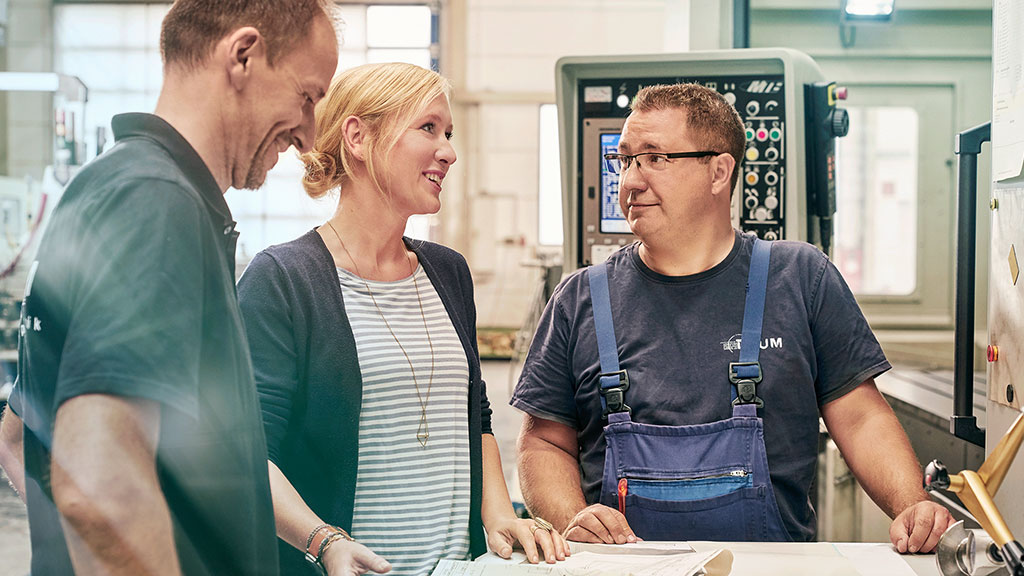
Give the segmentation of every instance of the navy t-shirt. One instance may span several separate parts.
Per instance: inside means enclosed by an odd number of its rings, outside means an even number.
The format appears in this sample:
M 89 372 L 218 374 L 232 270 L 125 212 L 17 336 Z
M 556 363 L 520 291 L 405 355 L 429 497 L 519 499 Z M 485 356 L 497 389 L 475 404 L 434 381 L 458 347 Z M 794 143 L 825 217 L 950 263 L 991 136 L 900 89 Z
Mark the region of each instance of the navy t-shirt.
M 56 412 L 63 402 L 84 394 L 102 394 L 152 400 L 161 406 L 160 433 L 155 464 L 171 516 L 179 561 L 184 574 L 278 574 L 277 548 L 267 466 L 267 452 L 246 338 L 234 288 L 234 254 L 237 235 L 231 215 L 213 175 L 185 139 L 160 117 L 144 114 L 127 114 L 114 117 L 115 146 L 82 170 L 68 186 L 52 216 L 31 269 L 23 306 L 18 379 L 10 405 L 23 420 L 26 485 L 34 574 L 70 574 L 72 570 L 50 484 L 52 438 Z
M 827 256 L 807 243 L 780 241 L 773 244 L 759 357 L 764 377 L 756 392 L 764 401 L 763 417 L 770 475 L 785 527 L 795 541 L 813 540 L 816 521 L 808 496 L 816 465 L 819 407 L 840 397 L 890 367 L 847 285 Z M 631 387 L 624 395 L 635 422 L 660 425 L 694 425 L 730 418 L 731 387 L 727 366 L 739 359 L 745 292 L 754 236 L 737 232 L 733 249 L 721 263 L 696 275 L 673 277 L 657 274 L 641 261 L 636 243 L 619 250 L 606 261 L 620 366 L 628 372 Z M 542 316 L 523 371 L 510 403 L 531 415 L 570 426 L 578 432 L 582 487 L 587 503 L 599 502 L 605 451 L 598 376 L 601 372 L 590 298 L 588 270 L 583 268 L 564 280 L 555 291 Z

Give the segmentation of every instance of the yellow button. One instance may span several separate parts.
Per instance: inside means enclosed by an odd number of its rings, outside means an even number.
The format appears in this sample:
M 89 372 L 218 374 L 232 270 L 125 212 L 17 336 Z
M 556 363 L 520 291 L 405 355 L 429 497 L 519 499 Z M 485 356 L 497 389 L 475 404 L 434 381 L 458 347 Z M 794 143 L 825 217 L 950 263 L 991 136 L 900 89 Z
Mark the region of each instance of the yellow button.
M 746 183 L 749 185 L 755 185 L 758 181 L 758 174 L 755 172 L 748 172 L 745 177 Z
M 759 157 L 759 153 L 756 147 L 749 147 L 746 151 L 746 159 L 749 161 L 756 161 Z

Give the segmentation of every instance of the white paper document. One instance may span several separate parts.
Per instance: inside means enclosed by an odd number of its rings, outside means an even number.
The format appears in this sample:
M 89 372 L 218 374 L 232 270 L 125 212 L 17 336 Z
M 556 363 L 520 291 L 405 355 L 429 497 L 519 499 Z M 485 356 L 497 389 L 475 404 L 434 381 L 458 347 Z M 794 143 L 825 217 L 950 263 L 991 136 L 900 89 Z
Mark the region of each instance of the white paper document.
M 700 576 L 725 576 L 730 573 L 733 559 L 729 550 L 716 549 L 697 553 L 688 544 L 681 542 L 658 542 L 627 545 L 603 545 L 570 543 L 572 554 L 563 561 L 553 564 L 527 564 L 518 558 L 511 560 L 496 560 L 489 556 L 476 562 L 441 560 L 432 576 Z
M 720 576 L 730 575 L 787 576 L 812 573 L 816 576 L 915 576 L 916 572 L 889 544 L 811 543 L 696 542 L 644 542 L 628 545 L 610 545 L 570 543 L 572 555 L 560 563 L 534 565 L 526 563 L 524 554 L 517 551 L 509 561 L 490 553 L 473 562 L 442 560 L 433 576 L 680 576 L 697 575 Z M 930 564 L 933 560 L 924 556 L 923 561 Z
M 619 545 L 615 544 L 598 544 L 570 541 L 569 544 L 571 553 L 590 552 L 604 554 L 631 555 L 659 555 L 695 552 L 694 548 L 687 542 L 677 541 L 646 541 Z
M 1014 0 L 995 0 L 993 10 L 994 14 L 993 91 L 993 116 L 991 134 L 993 153 L 993 177 L 997 181 L 1020 176 L 1024 159 L 1024 3 Z

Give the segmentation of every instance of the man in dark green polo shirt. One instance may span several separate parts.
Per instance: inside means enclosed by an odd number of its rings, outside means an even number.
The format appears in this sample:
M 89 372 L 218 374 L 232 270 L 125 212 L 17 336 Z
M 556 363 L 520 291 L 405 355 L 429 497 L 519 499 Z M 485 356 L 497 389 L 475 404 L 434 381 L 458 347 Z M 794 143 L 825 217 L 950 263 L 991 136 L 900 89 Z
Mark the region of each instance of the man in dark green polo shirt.
M 31 266 L 22 313 L 18 383 L 0 433 L 0 462 L 27 501 L 31 532 L 33 574 L 276 574 L 278 563 L 264 439 L 248 351 L 234 289 L 235 224 L 222 194 L 230 187 L 257 188 L 286 148 L 308 149 L 314 138 L 313 106 L 326 91 L 337 64 L 337 39 L 325 0 L 178 0 L 165 18 L 160 35 L 165 79 L 155 114 L 125 114 L 113 118 L 116 145 L 81 171 L 66 189 Z

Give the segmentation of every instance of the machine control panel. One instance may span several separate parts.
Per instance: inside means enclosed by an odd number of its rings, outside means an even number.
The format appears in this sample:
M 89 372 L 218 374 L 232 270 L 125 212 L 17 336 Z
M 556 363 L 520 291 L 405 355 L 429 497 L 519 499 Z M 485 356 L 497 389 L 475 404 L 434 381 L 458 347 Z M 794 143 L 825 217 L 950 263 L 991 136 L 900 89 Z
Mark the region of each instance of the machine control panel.
M 580 103 L 578 152 L 580 213 L 579 244 L 582 249 L 581 266 L 603 261 L 612 251 L 634 239 L 619 206 L 618 197 L 619 178 L 604 163 L 603 154 L 617 151 L 619 137 L 632 100 L 642 87 L 657 84 L 698 83 L 721 93 L 737 110 L 745 126 L 746 142 L 742 171 L 733 194 L 733 220 L 741 230 L 755 232 L 763 239 L 781 239 L 784 235 L 785 223 L 787 108 L 784 96 L 784 76 L 779 74 L 661 77 L 606 80 L 594 79 L 580 80 L 578 97 Z
M 819 244 L 828 254 L 832 233 L 832 221 L 836 208 L 835 139 L 848 134 L 849 118 L 847 111 L 837 107 L 837 101 L 846 99 L 846 89 L 837 87 L 834 82 L 816 82 L 805 85 L 805 110 L 808 206 L 809 239 Z

